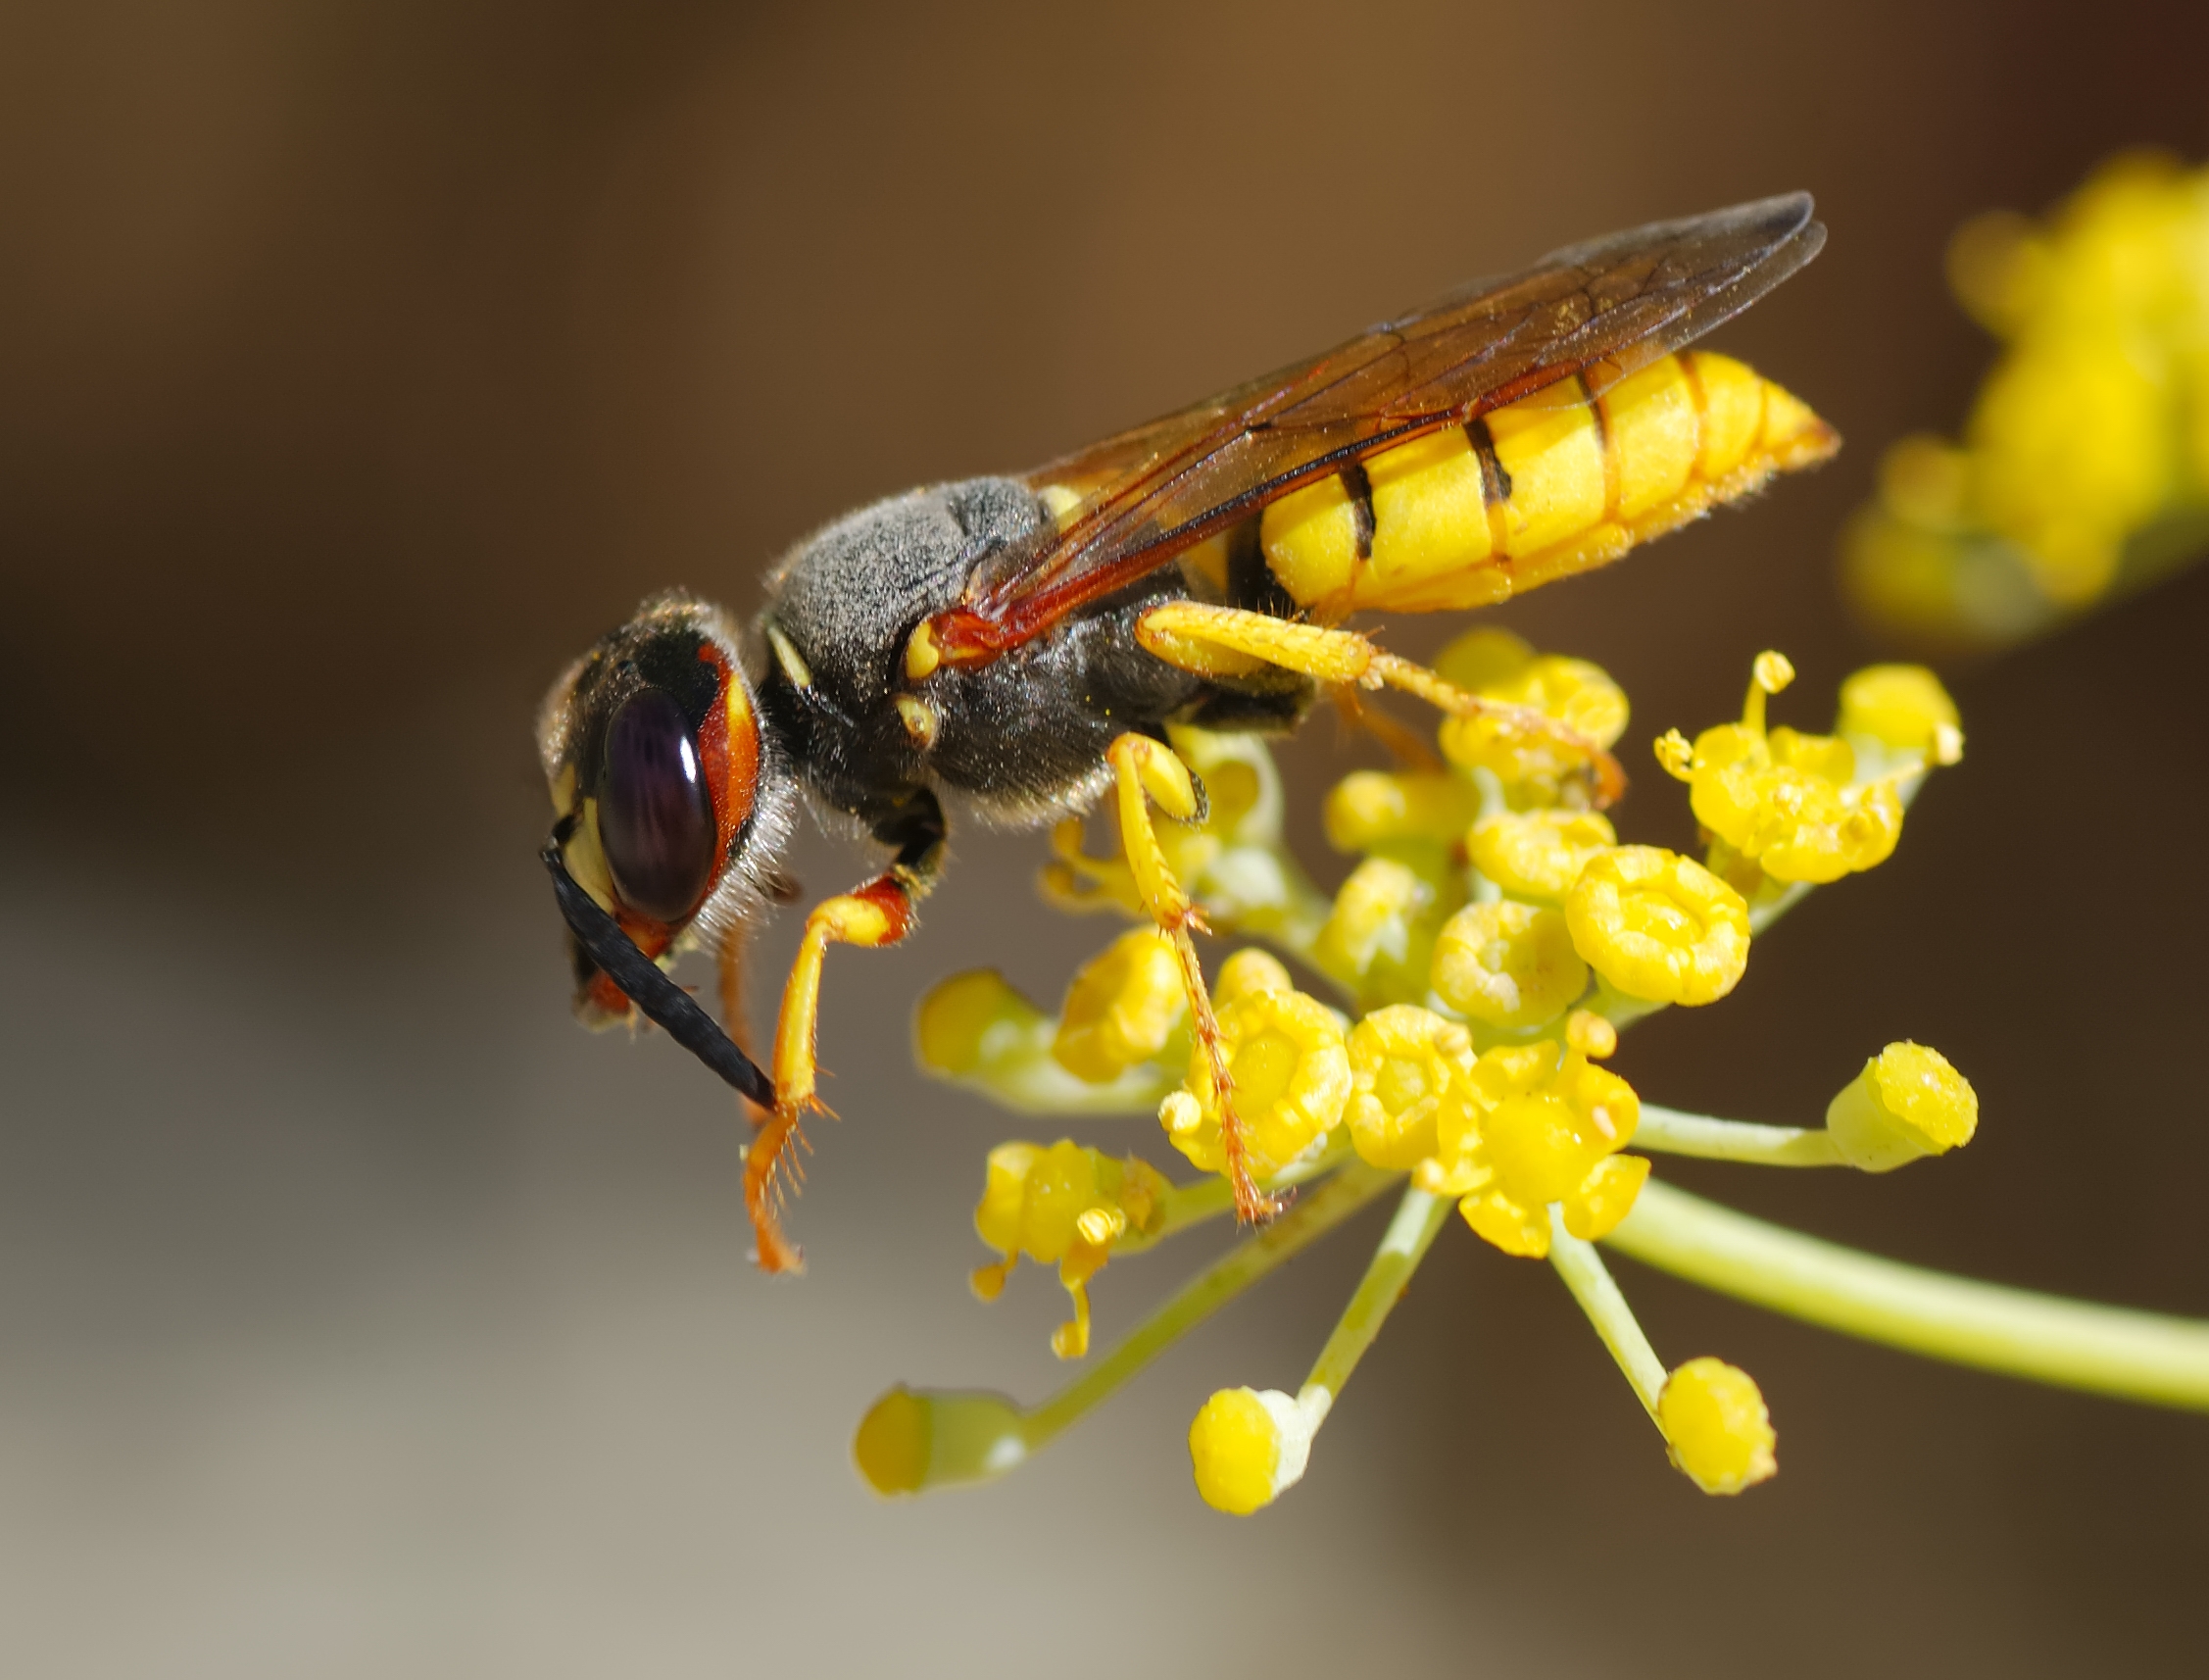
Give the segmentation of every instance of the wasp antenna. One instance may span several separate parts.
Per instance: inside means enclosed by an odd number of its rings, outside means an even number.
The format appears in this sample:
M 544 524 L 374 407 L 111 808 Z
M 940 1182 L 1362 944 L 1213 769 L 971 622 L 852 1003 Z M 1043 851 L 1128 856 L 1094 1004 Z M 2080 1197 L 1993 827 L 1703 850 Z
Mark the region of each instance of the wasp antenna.
M 643 1013 L 739 1093 L 763 1109 L 772 1109 L 776 1100 L 772 1079 L 741 1050 L 698 1004 L 638 949 L 611 915 L 576 883 L 566 868 L 562 849 L 572 822 L 571 816 L 554 829 L 540 855 L 552 877 L 561 913 L 585 954 Z

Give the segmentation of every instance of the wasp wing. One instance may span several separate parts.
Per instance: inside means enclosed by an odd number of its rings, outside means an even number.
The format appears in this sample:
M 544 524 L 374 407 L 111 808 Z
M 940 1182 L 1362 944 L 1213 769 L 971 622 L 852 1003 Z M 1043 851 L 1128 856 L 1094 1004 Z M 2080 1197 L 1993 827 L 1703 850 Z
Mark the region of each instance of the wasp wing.
M 1069 456 L 1025 476 L 1055 505 L 1058 534 L 1006 571 L 979 577 L 967 602 L 938 617 L 931 629 L 946 659 L 981 663 L 1030 639 L 1077 609 L 1133 581 L 1291 490 L 1372 454 L 1578 376 L 1591 396 L 1697 338 L 1764 295 L 1815 256 L 1825 240 L 1808 194 L 1795 193 L 1627 231 L 1559 250 L 1516 276 L 1472 283 L 1423 310 L 1375 327 L 1336 349 Z

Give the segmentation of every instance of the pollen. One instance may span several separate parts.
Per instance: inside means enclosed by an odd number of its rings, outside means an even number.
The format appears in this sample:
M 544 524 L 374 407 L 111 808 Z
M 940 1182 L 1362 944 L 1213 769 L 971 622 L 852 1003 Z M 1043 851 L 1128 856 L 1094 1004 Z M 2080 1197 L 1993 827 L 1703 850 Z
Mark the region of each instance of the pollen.
M 1180 1027 L 1188 1011 L 1177 954 L 1171 941 L 1151 927 L 1124 934 L 1078 971 L 1068 991 L 1052 1052 L 1056 1062 L 1078 1077 L 1094 1084 L 1108 1083 L 1131 1066 L 1159 1057 Z
M 1497 1027 L 1517 1028 L 1540 1026 L 1560 1016 L 1588 986 L 1589 967 L 1575 949 L 1565 916 L 1555 909 L 1505 900 L 1467 906 L 1447 921 L 1436 943 L 1431 975 L 1434 991 L 1452 1008 L 1473 1018 Z
M 1560 903 L 1588 863 L 1617 843 L 1612 823 L 1598 813 L 1549 808 L 1518 813 L 1504 812 L 1476 823 L 1466 840 L 1471 861 L 1478 869 L 1505 893 L 1520 898 Z
M 1341 1123 L 1351 1082 L 1344 1029 L 1333 1013 L 1313 998 L 1296 991 L 1261 991 L 1241 995 L 1217 1011 L 1220 1045 L 1233 1084 L 1236 1112 L 1246 1133 L 1252 1173 L 1263 1177 L 1289 1164 Z M 1224 1171 L 1225 1160 L 1210 1062 L 1201 1044 L 1192 1048 L 1187 1084 L 1161 1104 L 1160 1119 L 1174 1147 L 1202 1170 Z
M 1354 1149 L 1366 1163 L 1389 1170 L 1407 1170 L 1438 1151 L 1438 1120 L 1447 1109 L 1458 1133 L 1464 1131 L 1473 1095 L 1469 1083 L 1474 1061 L 1470 1036 L 1465 1027 L 1416 1006 L 1399 1005 L 1376 1010 L 1350 1030 L 1347 1046 L 1352 1083 L 1347 1117 Z
M 1574 947 L 1592 968 L 1629 996 L 1664 1003 L 1700 1007 L 1727 995 L 1745 972 L 1750 934 L 1746 904 L 1737 890 L 1695 862 L 1659 848 L 1622 845 L 1588 864 L 1566 900 L 1565 914 Z
M 1713 1358 L 1692 1359 L 1669 1375 L 1658 1401 L 1658 1419 L 1676 1464 L 1707 1494 L 1733 1496 L 1777 1473 L 1776 1435 L 1760 1391 L 1746 1372 Z
M 1978 1097 L 1969 1082 L 1937 1051 L 1907 1041 L 1889 1045 L 1828 1107 L 1827 1126 L 1845 1161 L 1865 1171 L 1887 1171 L 1928 1156 L 1942 1154 L 1971 1141 L 1978 1123 Z

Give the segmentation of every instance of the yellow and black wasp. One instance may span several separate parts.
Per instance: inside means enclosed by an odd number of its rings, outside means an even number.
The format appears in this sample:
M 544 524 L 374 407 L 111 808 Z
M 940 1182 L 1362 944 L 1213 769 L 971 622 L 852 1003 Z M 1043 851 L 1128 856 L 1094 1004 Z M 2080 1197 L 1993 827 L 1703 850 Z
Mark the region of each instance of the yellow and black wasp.
M 775 1214 L 776 1175 L 816 1097 L 815 1031 L 822 962 L 830 943 L 884 947 L 905 938 L 944 853 L 946 795 L 999 821 L 1044 823 L 1114 792 L 1125 850 L 1146 908 L 1177 947 L 1198 1038 L 1212 1051 L 1228 1172 L 1245 1220 L 1271 1211 L 1249 1171 L 1193 934 L 1202 922 L 1157 847 L 1150 810 L 1199 821 L 1205 794 L 1169 743 L 1168 725 L 1277 731 L 1295 726 L 1323 685 L 1394 686 L 1459 714 L 1495 709 L 1339 625 L 1357 611 L 1477 608 L 1597 565 L 1836 450 L 1838 435 L 1796 399 L 1732 359 L 1685 348 L 1808 263 L 1825 236 L 1800 193 L 1629 231 L 1556 252 L 1521 274 L 1475 285 L 1319 356 L 1018 477 L 982 477 L 906 493 L 848 516 L 796 546 L 767 576 L 764 607 L 746 631 L 716 607 L 682 593 L 657 597 L 563 674 L 542 709 L 539 743 L 558 816 L 543 854 L 572 938 L 580 1013 L 593 1022 L 650 1016 L 756 1105 L 745 1193 L 765 1269 L 796 1267 Z M 812 908 L 781 1005 L 768 1076 L 663 970 L 680 948 L 716 950 L 732 1030 L 741 936 L 783 880 L 779 866 L 801 794 L 858 819 L 893 856 L 878 878 Z M 1531 712 L 1512 719 L 1578 754 L 1598 804 L 1619 789 L 1619 769 L 1599 749 Z

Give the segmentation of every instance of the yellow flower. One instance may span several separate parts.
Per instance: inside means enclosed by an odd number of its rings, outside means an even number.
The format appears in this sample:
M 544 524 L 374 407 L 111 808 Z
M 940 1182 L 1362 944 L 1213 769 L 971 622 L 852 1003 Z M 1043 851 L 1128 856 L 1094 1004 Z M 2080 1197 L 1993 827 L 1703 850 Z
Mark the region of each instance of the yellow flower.
M 1289 1164 L 1341 1122 L 1351 1086 L 1344 1030 L 1331 1011 L 1302 992 L 1267 990 L 1243 993 L 1218 1009 L 1219 1042 L 1233 1081 L 1235 1108 L 1249 1145 L 1251 1172 L 1261 1178 Z M 1186 1084 L 1160 1104 L 1159 1118 L 1175 1148 L 1203 1171 L 1224 1171 L 1225 1160 L 1209 1059 L 1199 1044 L 1193 1047 Z
M 1232 955 L 1221 966 L 1210 991 L 1215 1005 L 1222 1008 L 1246 993 L 1294 990 L 1293 981 L 1285 965 L 1268 952 L 1258 947 L 1248 947 Z
M 1366 859 L 1346 879 L 1314 946 L 1311 958 L 1328 975 L 1369 999 L 1398 1001 L 1424 996 L 1430 953 L 1442 919 L 1463 897 L 1463 887 L 1441 872 L 1426 873 L 1399 860 L 1375 857 Z
M 1828 1107 L 1827 1127 L 1841 1155 L 1851 1164 L 1868 1171 L 1887 1171 L 1927 1156 L 1943 1154 L 1968 1142 L 1977 1130 L 1978 1099 L 1969 1082 L 1937 1051 L 1907 1041 L 1889 1045 Z
M 1431 972 L 1432 987 L 1452 1009 L 1491 1025 L 1507 1028 L 1537 1027 L 1561 1015 L 1586 988 L 1589 967 L 1574 948 L 1564 915 L 1557 911 L 1509 900 L 1467 906 L 1446 923 L 1436 943 Z
M 1255 1391 L 1246 1387 L 1215 1392 L 1191 1423 L 1189 1443 L 1195 1480 L 1201 1496 L 1217 1510 L 1246 1516 L 1266 1506 L 1303 1475 L 1319 1417 L 1282 1391 Z
M 1585 1053 L 1545 1039 L 1530 1045 L 1493 1049 L 1477 1059 L 1470 1079 L 1475 1101 L 1460 1116 L 1446 1109 L 1438 1119 L 1438 1156 L 1415 1170 L 1414 1183 L 1433 1194 L 1458 1196 L 1461 1214 L 1478 1235 L 1508 1254 L 1540 1258 L 1550 1250 L 1549 1204 L 1559 1204 L 1568 1232 L 1589 1241 L 1609 1233 L 1629 1212 L 1649 1168 L 1646 1160 L 1616 1155 L 1632 1138 L 1639 1116 L 1639 1099 L 1626 1081 L 1591 1063 Z
M 1116 1161 L 1096 1150 L 1063 1140 L 1049 1147 L 1018 1141 L 998 1146 L 988 1157 L 985 1190 L 974 1218 L 981 1240 L 1004 1255 L 1003 1261 L 976 1270 L 970 1283 L 983 1300 L 996 1300 L 1021 1253 L 1039 1263 L 1058 1262 L 1060 1281 L 1072 1298 L 1076 1318 L 1054 1333 L 1053 1349 L 1062 1359 L 1080 1358 L 1087 1350 L 1091 1318 L 1085 1284 L 1108 1260 L 1114 1241 L 1130 1229 L 1148 1231 L 1170 1186 L 1160 1173 L 1135 1157 Z
M 1326 837 L 1335 849 L 1346 852 L 1364 852 L 1390 842 L 1411 840 L 1448 846 L 1456 843 L 1479 811 L 1479 790 L 1466 778 L 1451 773 L 1358 771 L 1343 778 L 1328 794 L 1323 810 Z
M 1484 699 L 1542 712 L 1604 748 L 1614 743 L 1623 732 L 1630 715 L 1624 692 L 1600 667 L 1582 660 L 1537 654 L 1523 639 L 1499 629 L 1483 627 L 1455 640 L 1439 655 L 1434 667 L 1445 679 Z M 1530 735 L 1501 716 L 1476 716 L 1448 719 L 1441 731 L 1442 750 L 1454 765 L 1491 769 L 1509 788 L 1542 804 L 1552 801 L 1561 785 L 1583 767 L 1556 741 Z
M 937 985 L 923 999 L 916 1012 L 914 1026 L 916 1055 L 923 1066 L 939 1074 L 966 1074 L 984 1062 L 1002 1043 L 1024 1037 L 1042 1018 L 1041 1013 L 995 970 L 983 969 L 958 974 Z
M 1469 1081 L 1474 1060 L 1468 1030 L 1424 1009 L 1401 1004 L 1375 1011 L 1350 1030 L 1347 1048 L 1353 1085 L 1346 1116 L 1357 1155 L 1371 1165 L 1404 1171 L 1437 1152 L 1439 1116 L 1448 1109 L 1462 1129 L 1465 1109 L 1473 1102 Z
M 1692 808 L 1704 827 L 1774 880 L 1825 883 L 1881 863 L 1891 853 L 1900 833 L 1903 807 L 1889 779 L 1856 783 L 1854 751 L 1845 740 L 1765 727 L 1765 696 L 1785 688 L 1793 673 L 1782 655 L 1761 655 L 1742 722 L 1703 730 L 1684 764 L 1670 736 L 1658 755 L 1669 770 L 1690 782 Z
M 1676 1464 L 1708 1494 L 1733 1496 L 1776 1473 L 1776 1435 L 1755 1381 L 1739 1368 L 1705 1356 L 1689 1361 L 1671 1373 L 1658 1400 L 1658 1418 Z
M 1740 893 L 1699 865 L 1663 849 L 1623 845 L 1591 861 L 1567 897 L 1565 913 L 1574 947 L 1591 967 L 1627 995 L 1657 1002 L 1695 1006 L 1711 1003 L 1729 993 L 1744 973 L 1749 942 L 1747 909 Z
M 1140 928 L 1123 935 L 1079 970 L 1070 986 L 1053 1049 L 1055 1059 L 1076 1076 L 1092 1083 L 1108 1083 L 1133 1064 L 1152 1060 L 1165 1050 L 1187 1012 L 1178 956 L 1171 941 L 1153 928 Z
M 1936 675 L 1920 665 L 1883 665 L 1861 668 L 1842 681 L 1836 732 L 1844 737 L 1868 739 L 1893 751 L 1918 754 L 1928 764 L 1951 765 L 1961 760 L 1962 740 L 1959 711 Z
M 1477 822 L 1467 839 L 1470 860 L 1479 870 L 1504 892 L 1518 898 L 1561 902 L 1589 862 L 1617 843 L 1612 823 L 1598 813 L 1558 809 L 1544 809 L 1520 813 L 1503 813 Z

